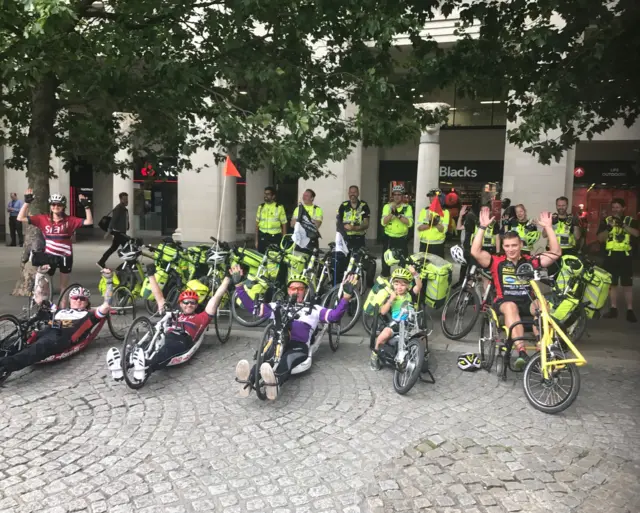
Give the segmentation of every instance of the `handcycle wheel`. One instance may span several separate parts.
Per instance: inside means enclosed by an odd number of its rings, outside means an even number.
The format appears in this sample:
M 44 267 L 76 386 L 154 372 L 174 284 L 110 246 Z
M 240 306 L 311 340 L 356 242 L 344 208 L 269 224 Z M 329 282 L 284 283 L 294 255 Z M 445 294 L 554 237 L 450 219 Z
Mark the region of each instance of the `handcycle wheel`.
M 273 324 L 269 324 L 265 330 L 256 354 L 256 361 L 254 375 L 254 383 L 253 385 L 257 395 L 260 400 L 266 400 L 267 397 L 266 392 L 266 388 L 260 374 L 260 368 L 263 363 L 268 360 L 267 353 L 274 350 L 273 344 L 275 344 L 275 329 Z
M 109 315 L 107 321 L 112 336 L 117 340 L 123 341 L 128 329 L 136 316 L 135 300 L 131 291 L 126 287 L 117 287 L 113 293 L 112 301 Z
M 143 380 L 139 381 L 134 379 L 132 374 L 133 366 L 131 360 L 134 350 L 138 347 L 142 347 L 146 354 L 153 337 L 153 325 L 150 319 L 146 317 L 139 317 L 134 320 L 126 334 L 124 340 L 121 358 L 121 365 L 125 381 L 130 388 L 135 389 L 139 389 L 143 387 L 150 375 L 147 371 Z
M 404 364 L 405 368 L 403 372 L 396 368 L 394 372 L 393 381 L 394 389 L 398 394 L 403 395 L 409 392 L 418 380 L 422 371 L 425 355 L 425 344 L 419 339 L 410 339 L 406 346 L 407 353 Z
M 476 290 L 464 289 L 459 289 L 449 296 L 442 310 L 441 323 L 442 330 L 446 337 L 453 340 L 458 340 L 464 337 L 472 330 L 476 323 L 481 311 L 481 302 Z M 465 319 L 465 314 L 468 314 Z
M 541 368 L 541 356 L 539 352 L 530 358 L 524 370 L 523 379 L 523 386 L 527 399 L 535 409 L 544 413 L 553 414 L 563 411 L 573 403 L 580 389 L 580 374 L 575 364 L 563 364 L 549 369 L 549 379 L 545 380 Z M 547 358 L 551 361 L 556 357 L 549 351 Z
M 579 304 L 575 318 L 572 318 L 564 330 L 567 335 L 574 344 L 580 340 L 584 334 L 586 330 L 587 320 L 586 312 L 584 306 L 580 305 Z
M 380 321 L 380 317 L 378 313 L 378 309 L 376 309 L 374 313 L 370 315 L 363 312 L 362 317 L 362 323 L 364 327 L 367 334 L 371 335 L 373 328 L 374 324 L 379 326 Z
M 63 302 L 67 307 L 69 304 L 69 300 L 68 296 L 71 290 L 76 287 L 84 287 L 78 283 L 73 283 L 68 286 L 62 291 L 61 291 L 60 295 L 56 304 L 56 310 L 61 310 Z
M 499 334 L 499 328 L 493 319 L 488 315 L 484 315 L 481 326 L 479 344 L 480 359 L 482 368 L 490 372 L 496 357 L 496 354 L 500 345 L 501 340 Z
M 155 302 L 155 298 L 152 297 L 144 300 L 145 308 L 147 312 L 150 316 L 155 316 L 158 312 L 158 306 L 156 300 Z
M 237 290 L 234 290 L 231 299 L 231 311 L 234 318 L 242 327 L 257 327 L 263 324 L 266 320 L 262 318 L 258 315 L 254 315 L 253 312 L 249 312 L 245 310 L 237 294 Z
M 353 295 L 349 302 L 348 309 L 344 316 L 342 318 L 340 323 L 341 330 L 341 334 L 345 334 L 353 328 L 362 314 L 362 301 L 360 295 L 360 293 L 355 289 Z M 331 289 L 324 304 L 325 307 L 330 309 L 335 308 L 341 299 L 338 295 L 340 287 L 340 283 Z
M 336 323 L 328 325 L 328 329 L 329 345 L 332 351 L 335 352 L 338 350 L 340 341 L 341 329 L 340 325 Z
M 9 314 L 0 315 L 0 358 L 4 358 L 16 354 L 21 350 L 24 343 L 24 336 L 20 322 L 16 316 Z M 0 374 L 0 385 L 10 376 L 11 372 L 3 371 Z
M 229 339 L 233 324 L 234 318 L 230 307 L 231 301 L 231 294 L 227 291 L 223 296 L 216 312 L 214 319 L 214 326 L 216 335 L 218 339 L 222 344 L 226 343 Z

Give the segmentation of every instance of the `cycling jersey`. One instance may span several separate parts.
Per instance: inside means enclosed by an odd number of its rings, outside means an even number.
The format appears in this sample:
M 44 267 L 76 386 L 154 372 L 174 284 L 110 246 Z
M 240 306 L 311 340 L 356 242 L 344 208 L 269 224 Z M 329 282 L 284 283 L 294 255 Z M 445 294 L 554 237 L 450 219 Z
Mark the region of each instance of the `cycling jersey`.
M 40 229 L 45 239 L 45 253 L 63 257 L 68 257 L 72 255 L 72 243 L 71 239 L 76 230 L 84 225 L 84 219 L 72 216 L 64 215 L 60 221 L 53 221 L 52 216 L 48 214 L 38 214 L 40 215 L 28 216 L 27 219 L 28 223 Z
M 496 300 L 511 298 L 515 301 L 528 300 L 530 292 L 529 278 L 521 278 L 517 276 L 517 271 L 524 265 L 528 265 L 533 269 L 539 269 L 541 266 L 539 257 L 534 257 L 523 254 L 516 265 L 507 259 L 506 255 L 491 255 L 491 262 L 489 267 L 491 274 L 496 296 Z
M 92 310 L 62 309 L 56 311 L 54 317 L 42 331 L 43 334 L 50 330 L 54 329 L 60 331 L 61 336 L 68 337 L 70 341 L 74 342 L 78 340 L 88 333 L 93 327 L 102 320 L 105 316 L 96 309 Z
M 195 342 L 209 324 L 213 316 L 211 316 L 205 311 L 199 313 L 190 315 L 180 314 L 177 320 L 166 332 L 178 332 L 183 329 L 191 338 Z

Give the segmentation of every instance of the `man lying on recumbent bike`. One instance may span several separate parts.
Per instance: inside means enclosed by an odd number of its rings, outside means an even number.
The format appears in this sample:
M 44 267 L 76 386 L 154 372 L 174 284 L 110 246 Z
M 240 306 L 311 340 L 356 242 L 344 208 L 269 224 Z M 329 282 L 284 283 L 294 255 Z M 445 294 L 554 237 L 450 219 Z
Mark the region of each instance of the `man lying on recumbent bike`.
M 489 208 L 483 207 L 480 213 L 478 230 L 472 242 L 471 254 L 477 261 L 480 266 L 490 269 L 495 290 L 494 309 L 504 315 L 505 326 L 509 327 L 521 321 L 521 316 L 533 315 L 537 307 L 536 301 L 531 302 L 529 279 L 518 277 L 518 271 L 523 266 L 528 266 L 533 269 L 550 266 L 561 257 L 561 249 L 552 225 L 552 217 L 550 212 L 541 212 L 537 224 L 543 228 L 547 236 L 549 251 L 536 256 L 527 255 L 522 253 L 522 242 L 517 232 L 508 230 L 502 237 L 502 249 L 504 253 L 499 255 L 492 255 L 486 251 L 482 250 L 482 245 L 484 230 L 495 220 L 490 214 Z M 524 334 L 524 328 L 522 324 L 518 324 L 511 330 L 511 336 L 515 341 L 515 346 L 519 354 L 514 366 L 518 370 L 524 367 L 527 356 L 522 338 Z

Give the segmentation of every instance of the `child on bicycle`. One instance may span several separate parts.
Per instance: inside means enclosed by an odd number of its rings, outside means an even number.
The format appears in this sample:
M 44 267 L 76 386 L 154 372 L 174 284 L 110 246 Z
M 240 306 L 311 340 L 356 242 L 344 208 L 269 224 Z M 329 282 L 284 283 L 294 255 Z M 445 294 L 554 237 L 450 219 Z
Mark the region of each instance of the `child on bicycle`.
M 380 370 L 381 366 L 378 354 L 379 349 L 395 335 L 398 331 L 397 319 L 401 311 L 407 304 L 412 305 L 419 296 L 422 286 L 422 280 L 412 265 L 407 268 L 398 268 L 393 271 L 391 278 L 393 290 L 387 300 L 380 308 L 379 315 L 384 316 L 391 315 L 391 322 L 381 331 L 376 340 L 375 346 L 371 354 L 370 361 L 370 366 L 372 370 Z M 411 281 L 415 281 L 414 287 L 410 289 Z

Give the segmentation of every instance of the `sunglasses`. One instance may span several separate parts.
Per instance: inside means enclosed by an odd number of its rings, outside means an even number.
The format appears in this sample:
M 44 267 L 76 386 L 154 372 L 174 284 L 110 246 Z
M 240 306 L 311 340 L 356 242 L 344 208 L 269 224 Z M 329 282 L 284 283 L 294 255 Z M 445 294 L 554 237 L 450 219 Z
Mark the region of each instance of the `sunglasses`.
M 193 306 L 197 305 L 197 302 L 194 300 L 184 300 L 186 301 L 182 301 L 182 304 L 186 306 Z
M 85 296 L 70 296 L 70 300 L 88 301 L 88 298 Z

